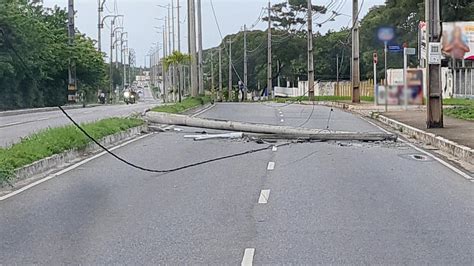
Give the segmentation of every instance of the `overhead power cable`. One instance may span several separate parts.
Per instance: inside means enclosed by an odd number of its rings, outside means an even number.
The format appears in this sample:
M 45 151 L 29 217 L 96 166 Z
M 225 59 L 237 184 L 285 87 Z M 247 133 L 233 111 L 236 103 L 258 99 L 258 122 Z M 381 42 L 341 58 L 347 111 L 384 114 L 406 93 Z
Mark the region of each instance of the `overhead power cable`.
M 93 137 L 70 116 L 61 106 L 57 106 L 60 111 L 71 121 L 74 126 L 78 129 L 88 138 L 94 143 L 96 144 L 103 150 L 121 162 L 129 166 L 142 171 L 155 173 L 159 173 L 164 174 L 174 172 L 214 162 L 246 155 L 260 152 L 268 150 L 275 146 L 280 147 L 289 145 L 294 142 L 283 143 L 278 145 L 270 145 L 262 148 L 249 150 L 206 160 L 169 169 L 153 169 L 140 166 L 129 161 L 119 156 L 113 152 L 103 145 Z M 0 28 L 0 36 L 4 39 L 7 46 L 14 54 L 18 59 L 24 69 L 27 76 L 34 81 L 37 82 L 37 80 L 30 74 L 32 74 L 29 68 L 23 59 L 16 50 L 6 35 L 2 28 Z

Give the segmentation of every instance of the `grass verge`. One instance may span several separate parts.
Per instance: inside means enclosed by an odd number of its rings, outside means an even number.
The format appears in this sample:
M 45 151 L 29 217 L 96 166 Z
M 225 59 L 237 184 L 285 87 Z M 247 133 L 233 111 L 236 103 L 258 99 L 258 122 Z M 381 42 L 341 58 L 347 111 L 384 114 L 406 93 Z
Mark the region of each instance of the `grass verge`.
M 91 141 L 81 132 L 75 126 L 71 125 L 63 127 L 47 129 L 32 135 L 7 148 L 0 148 L 0 185 L 11 180 L 15 169 L 25 166 L 39 160 L 76 148 L 85 148 Z M 95 122 L 82 124 L 83 128 L 94 138 L 98 139 L 135 127 L 145 124 L 143 120 L 132 118 L 110 118 Z
M 175 114 L 182 113 L 188 110 L 208 103 L 211 102 L 211 98 L 208 96 L 201 96 L 199 97 L 192 97 L 184 99 L 181 103 L 177 103 L 168 105 L 164 105 L 158 106 L 152 109 L 152 111 L 158 112 L 171 113 Z
M 444 99 L 443 102 L 444 105 L 453 106 L 455 107 L 450 108 L 446 108 L 444 111 L 445 114 L 452 117 L 465 120 L 469 120 L 474 121 L 474 100 L 468 99 L 457 98 L 453 98 L 451 99 Z
M 474 121 L 474 107 L 472 106 L 455 106 L 457 107 L 449 108 L 445 109 L 444 112 L 447 115 L 456 118 L 465 120 L 469 120 Z

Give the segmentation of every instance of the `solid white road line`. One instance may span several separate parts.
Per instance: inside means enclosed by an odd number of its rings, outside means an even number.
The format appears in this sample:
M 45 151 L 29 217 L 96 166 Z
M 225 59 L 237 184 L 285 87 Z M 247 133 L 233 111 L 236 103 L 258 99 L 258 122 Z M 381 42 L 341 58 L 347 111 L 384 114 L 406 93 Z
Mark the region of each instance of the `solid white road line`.
M 270 192 L 269 188 L 268 190 L 262 190 L 259 197 L 258 203 L 260 204 L 264 204 L 268 203 L 269 196 Z
M 213 108 L 214 108 L 215 104 L 213 104 L 208 107 L 192 115 L 191 116 L 191 117 L 195 117 L 200 115 L 204 113 Z
M 267 170 L 274 170 L 275 164 L 275 162 L 269 162 L 267 166 Z
M 456 173 L 460 175 L 464 178 L 468 180 L 474 181 L 473 177 L 443 160 L 432 154 L 422 149 L 417 147 L 411 143 L 403 139 L 399 138 L 398 138 L 401 142 L 406 144 L 412 148 L 430 157 L 443 165 Z M 364 118 L 362 118 L 366 121 L 386 133 L 391 133 L 378 125 Z
M 103 152 L 81 161 L 58 172 L 36 181 L 21 188 L 10 193 L 0 197 L 0 201 L 2 201 L 19 194 L 27 190 L 47 181 L 70 171 L 84 164 L 100 157 L 106 154 L 109 154 L 105 151 L 103 151 Z M 144 138 L 148 136 L 151 136 L 153 134 L 148 134 L 133 139 L 114 147 L 109 149 L 111 151 L 115 150 L 137 141 Z
M 243 266 L 252 266 L 253 264 L 253 260 L 255 252 L 255 249 L 253 248 L 246 248 L 244 252 L 244 255 L 241 264 Z

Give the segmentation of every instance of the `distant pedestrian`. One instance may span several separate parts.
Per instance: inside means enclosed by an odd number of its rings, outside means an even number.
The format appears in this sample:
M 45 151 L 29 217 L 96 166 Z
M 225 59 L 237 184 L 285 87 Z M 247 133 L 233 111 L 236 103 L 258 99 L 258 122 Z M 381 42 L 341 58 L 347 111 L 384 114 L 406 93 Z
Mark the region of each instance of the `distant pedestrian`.
M 242 98 L 241 96 L 241 101 L 243 102 L 245 98 L 244 96 L 245 92 L 245 86 L 243 82 L 239 80 L 238 83 L 239 91 L 241 92 Z

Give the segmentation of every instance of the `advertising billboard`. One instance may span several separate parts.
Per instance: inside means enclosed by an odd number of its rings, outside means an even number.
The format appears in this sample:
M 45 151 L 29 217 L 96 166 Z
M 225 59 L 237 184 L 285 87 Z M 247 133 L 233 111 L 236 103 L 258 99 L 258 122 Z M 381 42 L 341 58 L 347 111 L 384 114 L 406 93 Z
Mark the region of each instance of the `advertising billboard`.
M 442 33 L 442 41 L 441 39 L 443 57 L 447 58 L 461 59 L 470 60 L 474 60 L 474 22 L 444 22 L 442 25 L 443 32 Z
M 407 91 L 404 90 L 403 73 L 403 69 L 389 69 L 388 72 L 388 86 L 378 86 L 376 94 L 376 103 L 379 105 L 384 105 L 388 95 L 388 105 L 401 105 L 405 103 L 405 92 L 407 95 L 408 105 L 422 105 L 423 103 L 424 88 L 423 69 L 407 69 Z

